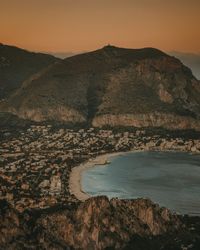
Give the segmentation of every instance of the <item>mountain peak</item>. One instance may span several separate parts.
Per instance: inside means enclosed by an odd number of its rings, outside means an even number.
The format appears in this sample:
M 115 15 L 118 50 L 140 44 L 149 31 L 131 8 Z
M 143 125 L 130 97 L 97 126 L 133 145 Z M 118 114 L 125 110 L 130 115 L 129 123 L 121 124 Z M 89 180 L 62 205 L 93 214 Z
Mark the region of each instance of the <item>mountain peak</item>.
M 151 47 L 137 48 L 136 49 L 124 48 L 119 47 L 109 44 L 108 44 L 98 51 L 102 51 L 107 52 L 113 54 L 120 53 L 120 55 L 123 55 L 128 54 L 131 56 L 133 56 L 139 59 L 139 58 L 143 58 L 147 57 L 149 58 L 158 57 L 167 56 L 168 58 L 168 55 L 162 51 L 156 48 Z
M 107 45 L 106 45 L 102 48 L 105 50 L 109 50 L 118 49 L 120 48 L 113 45 L 109 44 Z

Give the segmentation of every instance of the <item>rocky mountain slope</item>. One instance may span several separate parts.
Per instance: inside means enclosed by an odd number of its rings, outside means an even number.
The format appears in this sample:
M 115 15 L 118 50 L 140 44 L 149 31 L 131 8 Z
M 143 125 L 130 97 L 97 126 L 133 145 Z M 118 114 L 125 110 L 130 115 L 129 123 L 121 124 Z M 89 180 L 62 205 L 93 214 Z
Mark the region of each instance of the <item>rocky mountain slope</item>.
M 186 65 L 191 68 L 194 75 L 197 79 L 200 79 L 200 54 L 187 53 L 179 52 L 168 52 L 172 55 L 178 58 Z
M 0 99 L 6 98 L 17 89 L 21 86 L 22 82 L 28 78 L 32 75 L 45 68 L 49 65 L 60 60 L 50 55 L 39 53 L 33 53 L 16 47 L 0 44 Z
M 182 64 L 179 60 L 153 48 L 135 49 L 125 49 L 112 46 L 107 46 L 103 48 L 92 52 L 74 56 L 59 62 L 47 68 L 43 71 L 31 77 L 23 83 L 22 87 L 15 92 L 8 100 L 0 104 L 0 109 L 17 115 L 22 118 L 37 121 L 55 120 L 67 123 L 91 123 L 96 127 L 109 126 L 162 127 L 170 129 L 200 129 L 200 83 L 192 74 L 191 70 Z
M 167 250 L 172 249 L 198 249 L 200 241 L 199 234 L 199 227 L 200 223 L 198 218 L 194 218 L 195 223 L 183 217 L 171 214 L 166 208 L 162 208 L 148 200 L 143 199 L 131 200 L 123 200 L 113 199 L 109 201 L 107 197 L 91 198 L 83 203 L 75 203 L 69 204 L 64 208 L 53 208 L 39 211 L 29 210 L 21 214 L 14 210 L 5 200 L 0 202 L 0 248 L 5 249 L 86 249 L 96 250 L 101 249 L 152 249 L 156 250 L 161 249 Z

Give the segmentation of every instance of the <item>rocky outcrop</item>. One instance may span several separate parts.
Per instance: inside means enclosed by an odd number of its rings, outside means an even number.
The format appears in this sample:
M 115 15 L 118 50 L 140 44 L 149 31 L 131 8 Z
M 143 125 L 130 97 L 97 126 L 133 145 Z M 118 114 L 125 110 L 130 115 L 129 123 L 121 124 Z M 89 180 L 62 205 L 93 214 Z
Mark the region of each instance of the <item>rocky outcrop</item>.
M 31 120 L 37 122 L 50 121 L 54 121 L 72 123 L 82 123 L 86 122 L 86 117 L 85 117 L 76 110 L 67 108 L 67 107 L 60 106 L 56 107 L 49 108 L 47 112 L 46 110 L 39 108 L 31 108 L 33 109 L 25 108 L 17 110 L 14 108 L 8 109 L 8 111 L 20 117 L 21 118 L 27 120 L 25 119 Z
M 0 224 L 1 232 L 0 247 L 9 246 L 8 249 L 20 249 L 20 245 L 30 246 L 34 249 L 68 249 L 69 246 L 75 249 L 106 249 L 110 247 L 113 249 L 122 249 L 134 236 L 145 237 L 151 237 L 177 231 L 183 225 L 181 221 L 176 215 L 172 215 L 168 209 L 162 208 L 148 200 L 139 199 L 135 200 L 123 200 L 113 199 L 109 201 L 107 197 L 91 198 L 84 202 L 77 205 L 68 205 L 66 208 L 46 211 L 36 212 L 26 211 L 20 216 L 6 203 L 1 210 L 1 219 Z
M 26 210 L 21 214 L 13 209 L 5 200 L 0 202 L 0 249 L 8 249 L 13 250 L 20 249 L 50 249 L 48 250 L 84 249 L 98 250 L 105 249 L 134 249 L 143 250 L 150 249 L 154 250 L 185 249 L 198 249 L 200 242 L 200 236 L 199 232 L 200 224 L 200 217 L 177 216 L 165 208 L 161 208 L 147 199 L 125 200 L 114 199 L 110 200 L 105 196 L 87 199 L 84 203 L 72 203 L 40 210 Z
M 92 198 L 81 204 L 76 210 L 71 213 L 66 214 L 66 212 L 58 214 L 54 214 L 53 216 L 45 216 L 44 218 L 40 219 L 38 223 L 43 227 L 46 234 L 53 234 L 55 238 L 65 242 L 76 249 L 80 248 L 83 249 L 105 249 L 108 247 L 113 247 L 118 250 L 127 244 L 133 235 L 147 236 L 152 235 L 157 235 L 165 233 L 169 231 L 177 230 L 181 224 L 180 220 L 174 215 L 174 216 L 165 208 L 161 209 L 149 200 L 136 200 L 132 201 L 124 200 L 119 200 L 113 199 L 110 201 L 105 197 L 99 197 L 95 198 Z
M 181 129 L 179 130 L 189 129 L 200 130 L 200 120 L 196 120 L 196 119 L 185 116 L 180 116 L 172 114 L 153 112 L 155 113 L 145 114 L 138 114 L 114 115 L 110 114 L 100 115 L 94 118 L 93 122 L 92 120 L 92 125 L 95 127 L 100 127 L 109 126 L 113 127 L 118 126 L 142 127 L 163 127 L 167 129 Z

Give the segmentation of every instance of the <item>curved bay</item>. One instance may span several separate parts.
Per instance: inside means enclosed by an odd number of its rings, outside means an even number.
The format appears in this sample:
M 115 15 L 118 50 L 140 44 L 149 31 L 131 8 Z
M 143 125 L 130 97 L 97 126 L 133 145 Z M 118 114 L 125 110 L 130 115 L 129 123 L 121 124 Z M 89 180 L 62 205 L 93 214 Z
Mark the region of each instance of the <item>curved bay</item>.
M 200 155 L 193 155 L 188 153 L 176 152 L 135 152 L 125 154 L 125 155 L 109 158 L 110 164 L 102 166 L 95 166 L 83 172 L 82 177 L 82 187 L 83 191 L 93 196 L 102 195 L 106 195 L 110 198 L 114 197 L 125 198 L 140 198 L 138 197 L 149 198 L 160 205 L 167 207 L 176 212 L 184 214 L 191 214 L 200 215 Z

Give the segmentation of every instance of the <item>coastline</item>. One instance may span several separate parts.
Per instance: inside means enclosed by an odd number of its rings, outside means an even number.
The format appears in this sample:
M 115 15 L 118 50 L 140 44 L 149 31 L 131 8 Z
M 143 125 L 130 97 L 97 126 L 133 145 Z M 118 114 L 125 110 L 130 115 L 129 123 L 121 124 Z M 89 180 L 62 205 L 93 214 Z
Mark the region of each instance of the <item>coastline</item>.
M 134 149 L 134 150 L 115 152 L 102 154 L 94 158 L 89 159 L 88 161 L 77 166 L 73 168 L 72 169 L 69 178 L 69 190 L 70 194 L 74 195 L 78 200 L 83 202 L 91 197 L 89 194 L 85 193 L 82 189 L 81 183 L 82 173 L 86 170 L 95 166 L 96 165 L 105 165 L 110 164 L 108 160 L 110 157 L 124 155 L 133 152 L 139 152 L 148 151 L 150 150 L 140 149 Z M 152 151 L 169 152 L 173 151 L 176 152 L 185 152 L 195 154 L 199 154 L 197 153 L 185 150 L 181 150 L 157 149 L 153 148 L 155 149 Z
M 103 154 L 91 159 L 88 161 L 78 166 L 73 168 L 71 171 L 69 179 L 69 189 L 70 193 L 74 195 L 77 199 L 83 202 L 89 198 L 90 198 L 90 195 L 86 193 L 82 190 L 81 181 L 82 174 L 85 170 L 93 167 L 96 165 L 105 165 L 109 163 L 108 160 L 110 157 L 123 155 L 132 152 L 131 150 L 126 152 L 119 152 L 109 153 Z M 133 151 L 133 152 L 135 152 L 135 150 Z

